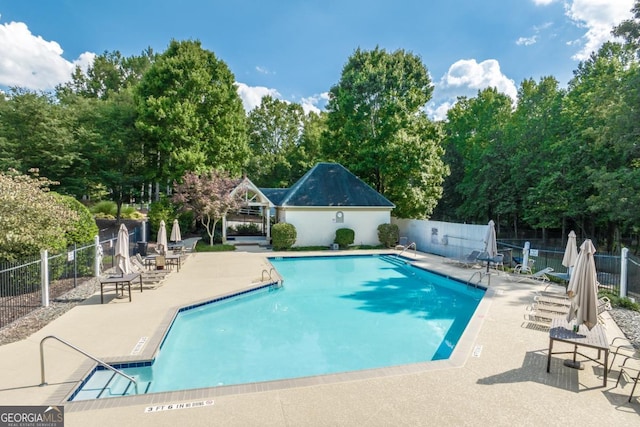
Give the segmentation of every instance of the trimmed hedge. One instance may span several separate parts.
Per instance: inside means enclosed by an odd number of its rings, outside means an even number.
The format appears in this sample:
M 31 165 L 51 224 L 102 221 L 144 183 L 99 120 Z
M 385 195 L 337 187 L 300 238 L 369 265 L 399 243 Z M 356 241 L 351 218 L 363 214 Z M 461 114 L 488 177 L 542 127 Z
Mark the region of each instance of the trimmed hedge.
M 399 227 L 395 224 L 390 224 L 386 223 L 384 224 L 380 224 L 377 229 L 378 231 L 378 237 L 381 244 L 388 248 L 394 247 L 399 239 Z
M 354 230 L 347 228 L 341 228 L 336 230 L 336 236 L 334 242 L 338 244 L 341 249 L 346 249 L 350 245 L 354 243 L 355 238 L 355 234 Z
M 292 224 L 286 223 L 278 223 L 273 225 L 271 232 L 272 240 L 272 245 L 274 250 L 285 250 L 291 248 L 295 243 L 297 236 L 297 232 L 295 228 Z

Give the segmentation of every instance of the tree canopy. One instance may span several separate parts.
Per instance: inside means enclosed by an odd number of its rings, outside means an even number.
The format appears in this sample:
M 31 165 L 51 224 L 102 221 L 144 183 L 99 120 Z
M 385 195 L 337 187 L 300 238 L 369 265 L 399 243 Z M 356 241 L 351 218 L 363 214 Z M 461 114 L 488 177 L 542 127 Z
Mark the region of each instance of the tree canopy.
M 417 56 L 400 49 L 391 53 L 377 47 L 370 51 L 358 49 L 351 55 L 343 69 L 340 81 L 330 89 L 330 98 L 327 108 L 327 129 L 324 146 L 326 156 L 342 164 L 396 204 L 395 214 L 401 217 L 425 217 L 430 215 L 442 193 L 442 181 L 448 170 L 442 159 L 443 152 L 440 145 L 439 130 L 426 116 L 422 109 L 431 97 L 433 86 L 426 68 Z

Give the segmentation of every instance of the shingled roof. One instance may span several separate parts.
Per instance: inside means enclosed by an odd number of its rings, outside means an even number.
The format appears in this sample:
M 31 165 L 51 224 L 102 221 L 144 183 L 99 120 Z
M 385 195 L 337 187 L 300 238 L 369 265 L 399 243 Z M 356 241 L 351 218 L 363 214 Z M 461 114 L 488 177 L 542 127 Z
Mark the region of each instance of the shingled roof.
M 383 207 L 394 208 L 395 205 L 340 164 L 334 163 L 318 163 L 289 189 L 273 189 L 263 188 L 259 189 L 277 206 L 288 207 L 322 207 L 329 206 L 352 207 Z

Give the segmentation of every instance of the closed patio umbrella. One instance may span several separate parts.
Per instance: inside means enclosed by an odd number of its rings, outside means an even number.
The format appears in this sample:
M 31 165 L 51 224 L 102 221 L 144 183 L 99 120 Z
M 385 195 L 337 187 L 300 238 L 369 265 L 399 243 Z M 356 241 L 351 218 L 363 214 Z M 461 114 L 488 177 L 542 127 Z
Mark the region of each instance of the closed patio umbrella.
M 496 237 L 495 224 L 493 220 L 489 220 L 488 226 L 485 237 L 485 251 L 487 258 L 487 273 L 489 270 L 489 265 L 491 259 L 495 258 L 498 253 L 497 248 L 497 241 Z
M 156 250 L 159 254 L 166 255 L 167 251 L 167 237 L 166 228 L 164 220 L 161 220 L 159 227 L 156 244 Z
M 597 324 L 597 276 L 594 257 L 596 250 L 590 239 L 586 239 L 581 246 L 579 254 L 576 261 L 573 273 L 570 278 L 567 290 L 571 303 L 569 314 L 567 316 L 567 321 L 570 322 L 575 319 L 575 323 L 578 327 L 583 324 L 590 330 Z
M 131 273 L 132 271 L 129 258 L 129 234 L 125 224 L 121 224 L 118 232 L 115 249 L 116 269 L 123 276 Z
M 571 273 L 574 266 L 578 257 L 578 254 L 576 240 L 576 233 L 572 230 L 569 234 L 567 243 L 562 262 L 563 266 L 567 267 L 567 273 L 570 278 Z
M 170 241 L 175 242 L 181 241 L 182 240 L 180 228 L 179 223 L 177 219 L 174 219 L 170 237 Z

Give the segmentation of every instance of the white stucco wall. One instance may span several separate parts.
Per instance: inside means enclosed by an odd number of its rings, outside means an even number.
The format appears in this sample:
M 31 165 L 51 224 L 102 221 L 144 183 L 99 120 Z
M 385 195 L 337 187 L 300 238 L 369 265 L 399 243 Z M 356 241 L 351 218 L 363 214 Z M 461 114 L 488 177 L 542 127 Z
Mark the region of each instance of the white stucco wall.
M 379 244 L 377 228 L 380 224 L 390 223 L 390 209 L 360 208 L 316 208 L 312 209 L 292 208 L 283 209 L 278 208 L 278 222 L 287 222 L 295 226 L 297 233 L 297 239 L 294 246 L 328 246 L 334 241 L 336 230 L 340 228 L 349 228 L 354 230 L 355 234 L 354 244 L 375 245 Z M 336 222 L 336 215 L 339 210 L 343 213 L 343 223 Z

